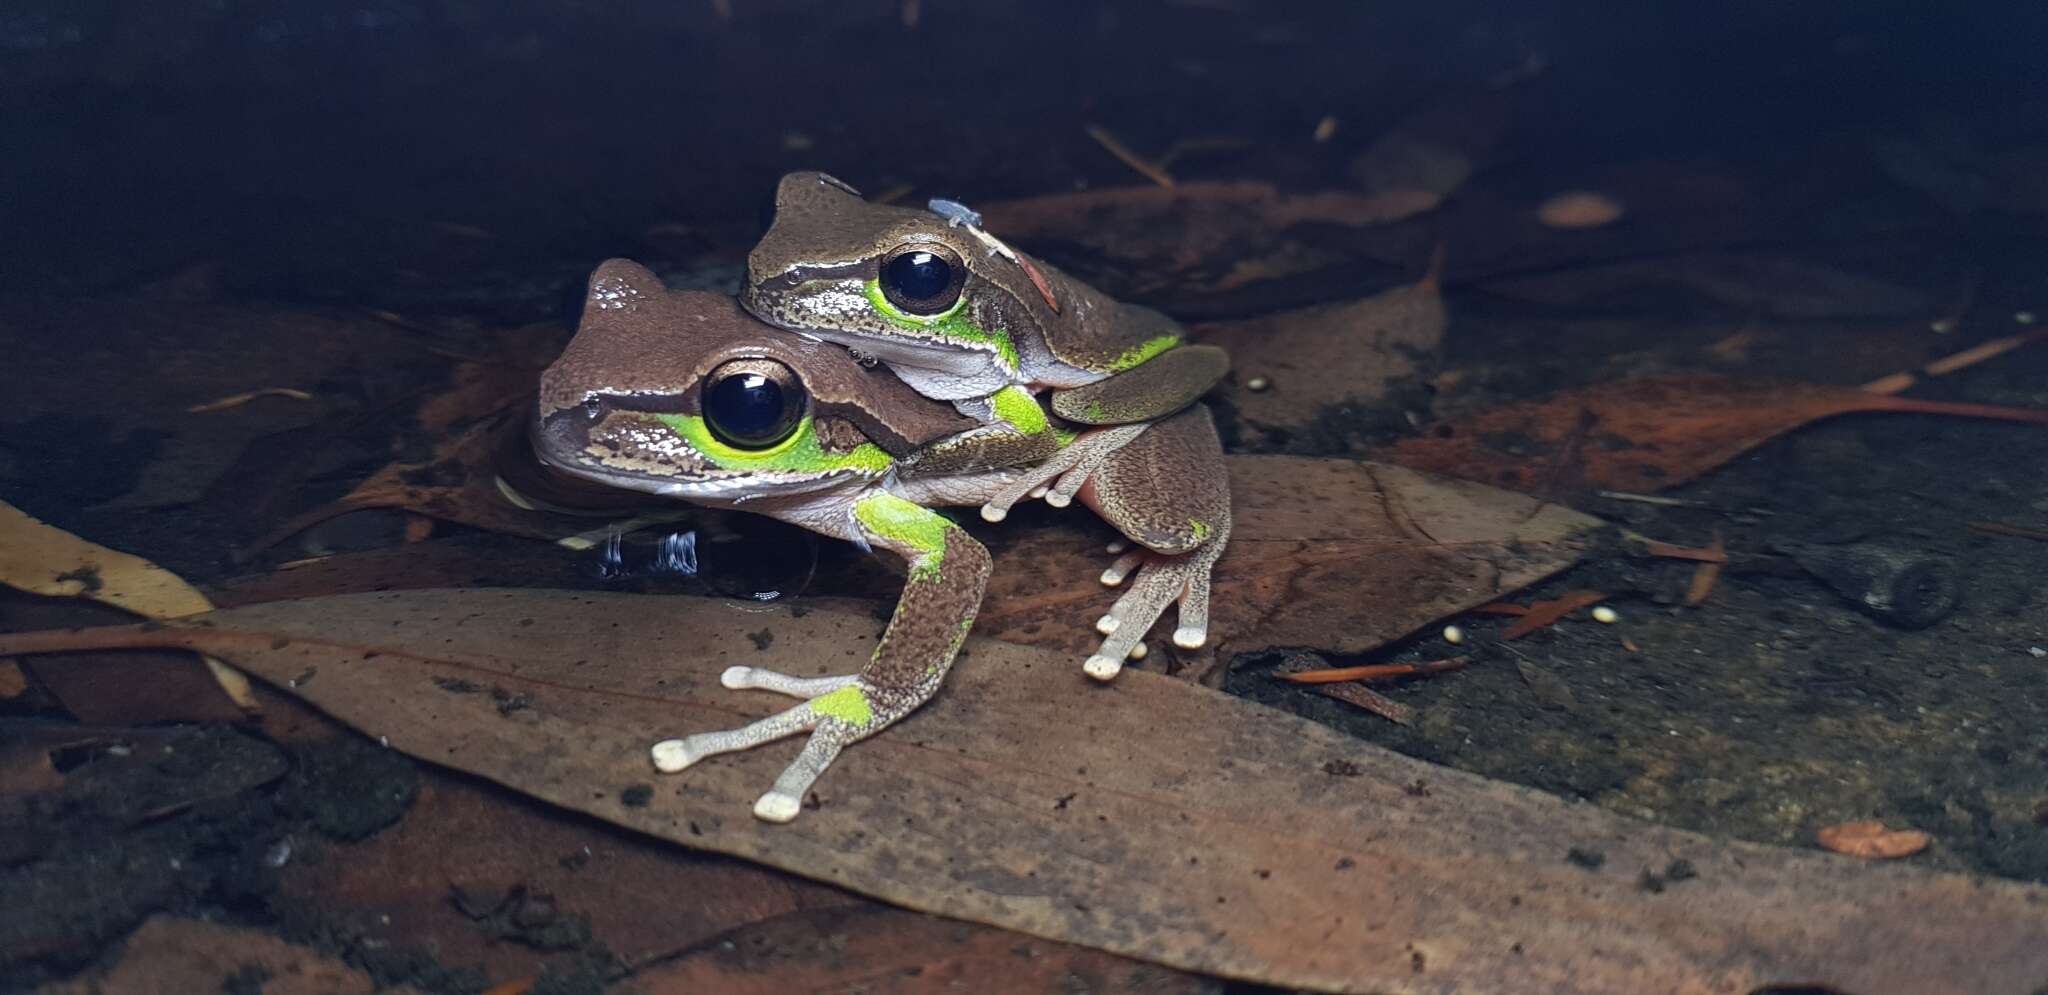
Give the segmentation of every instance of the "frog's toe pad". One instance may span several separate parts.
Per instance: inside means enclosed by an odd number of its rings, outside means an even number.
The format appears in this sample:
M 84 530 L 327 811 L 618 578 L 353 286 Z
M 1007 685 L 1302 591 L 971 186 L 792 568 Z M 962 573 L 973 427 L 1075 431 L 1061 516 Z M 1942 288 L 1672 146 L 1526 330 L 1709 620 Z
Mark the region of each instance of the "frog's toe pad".
M 993 523 L 999 523 L 1005 520 L 1008 512 L 1008 508 L 991 503 L 983 505 L 980 511 L 981 518 L 986 522 Z
M 1175 630 L 1172 639 L 1175 645 L 1180 648 L 1190 650 L 1199 649 L 1206 643 L 1207 637 L 1206 627 L 1189 626 L 1183 625 Z
M 657 770 L 663 773 L 676 773 L 684 770 L 710 754 L 702 749 L 692 750 L 690 739 L 672 739 L 657 743 L 651 750 L 652 761 Z
M 1084 671 L 1089 677 L 1105 682 L 1114 679 L 1121 671 L 1124 662 L 1104 655 L 1098 654 L 1090 657 L 1084 663 Z
M 801 809 L 801 798 L 776 790 L 772 790 L 760 796 L 753 808 L 753 813 L 757 818 L 770 823 L 785 824 L 795 820 Z
M 721 685 L 727 689 L 738 690 L 753 688 L 755 672 L 754 668 L 743 666 L 732 666 L 723 671 L 720 678 Z
M 1120 624 L 1120 620 L 1113 614 L 1105 614 L 1096 621 L 1095 626 L 1098 633 L 1105 636 L 1113 634 Z

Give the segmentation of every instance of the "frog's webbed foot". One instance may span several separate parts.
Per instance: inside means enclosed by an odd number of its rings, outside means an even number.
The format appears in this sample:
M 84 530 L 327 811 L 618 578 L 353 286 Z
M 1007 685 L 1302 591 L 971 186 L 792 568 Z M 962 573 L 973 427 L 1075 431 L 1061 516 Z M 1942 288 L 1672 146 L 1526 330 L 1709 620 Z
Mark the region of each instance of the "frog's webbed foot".
M 1136 571 L 1130 586 L 1096 623 L 1096 630 L 1106 637 L 1098 650 L 1084 662 L 1084 672 L 1099 680 L 1112 680 L 1120 671 L 1125 660 L 1143 657 L 1143 638 L 1170 605 L 1178 602 L 1178 623 L 1171 640 L 1181 649 L 1198 649 L 1207 642 L 1212 568 L 1226 545 L 1230 525 L 1225 518 L 1203 544 L 1188 552 L 1169 554 L 1140 547 L 1122 555 L 1100 576 L 1104 586 L 1117 587 Z M 1115 552 L 1122 544 L 1110 547 Z
M 662 773 L 677 773 L 706 758 L 747 749 L 805 731 L 812 733 L 804 749 L 754 805 L 754 814 L 765 821 L 787 823 L 798 815 L 805 794 L 847 745 L 877 729 L 868 690 L 855 676 L 800 678 L 748 667 L 731 667 L 721 676 L 721 684 L 732 689 L 762 689 L 808 699 L 792 708 L 737 729 L 699 734 L 658 742 L 651 750 L 653 764 Z

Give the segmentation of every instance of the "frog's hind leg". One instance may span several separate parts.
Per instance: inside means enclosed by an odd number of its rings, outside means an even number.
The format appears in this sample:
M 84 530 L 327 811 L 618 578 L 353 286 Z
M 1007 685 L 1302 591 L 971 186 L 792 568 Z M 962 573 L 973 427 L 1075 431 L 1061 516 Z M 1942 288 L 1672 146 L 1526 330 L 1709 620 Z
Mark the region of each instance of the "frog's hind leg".
M 1212 421 L 1205 407 L 1197 406 L 1156 424 L 1104 462 L 1079 486 L 1078 495 L 1141 548 L 1119 558 L 1100 577 L 1105 586 L 1118 586 L 1131 577 L 1130 586 L 1096 625 L 1106 640 L 1083 667 L 1091 676 L 1105 680 L 1114 677 L 1167 607 L 1179 603 L 1179 620 L 1171 639 L 1182 649 L 1200 648 L 1208 639 L 1211 571 L 1227 544 L 1231 522 L 1227 472 Z

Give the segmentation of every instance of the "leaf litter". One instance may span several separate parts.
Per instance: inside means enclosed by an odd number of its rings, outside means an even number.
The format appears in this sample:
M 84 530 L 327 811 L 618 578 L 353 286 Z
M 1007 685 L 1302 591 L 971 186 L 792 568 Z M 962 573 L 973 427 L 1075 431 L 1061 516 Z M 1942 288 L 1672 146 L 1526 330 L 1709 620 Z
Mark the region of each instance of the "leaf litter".
M 1798 983 L 1865 993 L 2027 993 L 2048 970 L 2048 889 L 1884 865 L 1848 875 L 1833 856 L 1715 841 L 1404 758 L 1262 706 L 1137 671 L 1104 688 L 1079 675 L 1072 656 L 974 639 L 940 698 L 897 730 L 854 749 L 815 795 L 816 809 L 791 826 L 764 826 L 745 814 L 754 788 L 783 761 L 778 749 L 720 758 L 629 803 L 622 790 L 650 781 L 644 749 L 661 736 L 764 714 L 779 703 L 723 690 L 715 679 L 761 619 L 708 600 L 528 591 L 426 591 L 264 604 L 161 625 L 0 636 L 0 653 L 168 644 L 218 653 L 279 685 L 312 664 L 350 679 L 304 683 L 294 693 L 396 748 L 677 843 L 743 856 L 907 906 L 1224 976 L 1321 990 L 1407 992 L 1556 987 L 1585 992 L 1719 992 Z M 776 619 L 773 655 L 801 673 L 856 668 L 880 628 L 872 617 L 817 610 Z M 494 682 L 531 700 L 513 719 L 481 695 L 450 694 L 434 680 Z M 1643 889 L 1637 872 L 1681 859 L 1698 875 L 1663 889 Z

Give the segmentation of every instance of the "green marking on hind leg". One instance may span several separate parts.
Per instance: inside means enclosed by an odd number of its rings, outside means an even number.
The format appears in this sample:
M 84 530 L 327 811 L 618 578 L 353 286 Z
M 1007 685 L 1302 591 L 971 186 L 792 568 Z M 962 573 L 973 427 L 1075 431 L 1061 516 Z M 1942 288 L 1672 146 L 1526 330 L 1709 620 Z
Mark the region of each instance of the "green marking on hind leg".
M 816 714 L 839 719 L 856 728 L 865 728 L 872 720 L 872 709 L 862 689 L 856 685 L 849 685 L 811 700 L 810 707 Z
M 1212 530 L 1209 525 L 1191 517 L 1188 521 L 1197 543 L 1208 540 Z

